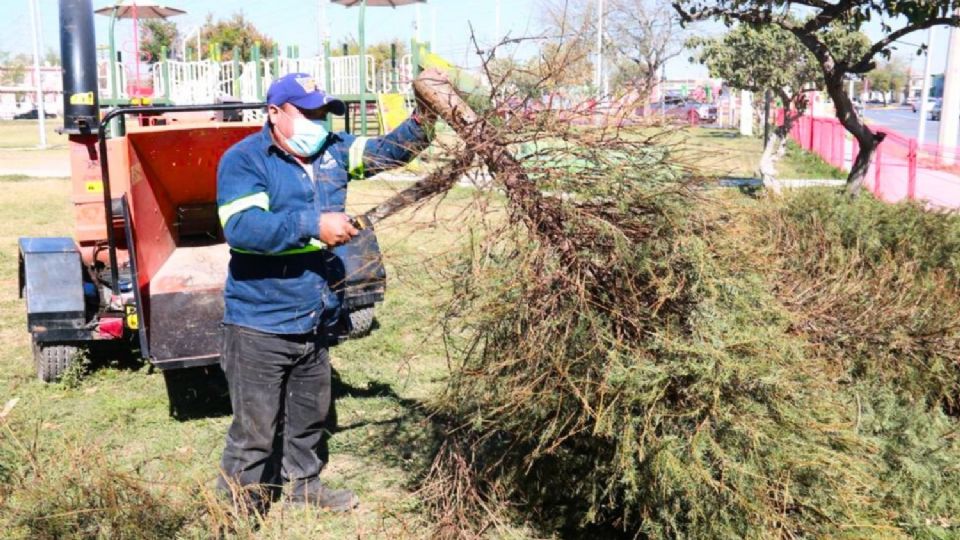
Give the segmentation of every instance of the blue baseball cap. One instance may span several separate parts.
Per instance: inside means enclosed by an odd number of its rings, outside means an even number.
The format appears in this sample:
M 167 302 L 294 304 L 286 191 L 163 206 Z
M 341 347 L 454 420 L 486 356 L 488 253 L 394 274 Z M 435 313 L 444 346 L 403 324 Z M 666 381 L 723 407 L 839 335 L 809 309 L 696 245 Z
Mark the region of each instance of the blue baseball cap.
M 279 106 L 285 103 L 290 103 L 299 108 L 311 110 L 327 106 L 330 112 L 337 115 L 344 115 L 346 111 L 346 104 L 339 99 L 333 97 L 318 89 L 315 79 L 307 73 L 291 73 L 274 80 L 267 91 L 267 104 Z

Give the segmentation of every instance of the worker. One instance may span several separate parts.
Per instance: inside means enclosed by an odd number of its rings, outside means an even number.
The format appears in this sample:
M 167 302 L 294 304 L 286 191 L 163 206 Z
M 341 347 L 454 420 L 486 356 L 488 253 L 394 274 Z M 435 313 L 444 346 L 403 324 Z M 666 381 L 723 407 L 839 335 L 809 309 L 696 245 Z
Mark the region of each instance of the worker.
M 348 180 L 363 178 L 412 160 L 429 142 L 435 116 L 419 104 L 411 117 L 386 136 L 375 138 L 328 132 L 324 125 L 328 114 L 344 115 L 346 104 L 318 89 L 313 77 L 303 72 L 277 78 L 267 92 L 267 120 L 263 128 L 232 146 L 222 157 L 217 174 L 217 200 L 219 216 L 231 254 L 225 292 L 221 364 L 227 380 L 233 413 L 220 466 L 219 489 L 247 507 L 262 513 L 283 489 L 289 502 L 310 504 L 337 511 L 354 509 L 359 502 L 352 490 L 327 488 L 318 478 L 325 463 L 318 453 L 331 403 L 330 333 L 340 320 L 339 303 L 328 282 L 334 255 L 327 248 L 345 243 L 358 233 L 344 209 Z

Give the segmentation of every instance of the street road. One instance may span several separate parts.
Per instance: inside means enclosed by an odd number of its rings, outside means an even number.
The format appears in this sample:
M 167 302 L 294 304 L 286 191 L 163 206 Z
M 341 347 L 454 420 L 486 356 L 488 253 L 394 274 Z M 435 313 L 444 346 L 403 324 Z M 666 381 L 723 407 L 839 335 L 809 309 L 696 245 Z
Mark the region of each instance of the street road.
M 870 125 L 887 127 L 908 138 L 915 138 L 918 132 L 919 113 L 913 113 L 909 107 L 893 109 L 866 109 L 865 115 Z M 932 121 L 928 120 L 926 126 L 926 143 L 938 143 L 940 121 Z M 958 140 L 951 146 L 960 146 L 960 140 Z

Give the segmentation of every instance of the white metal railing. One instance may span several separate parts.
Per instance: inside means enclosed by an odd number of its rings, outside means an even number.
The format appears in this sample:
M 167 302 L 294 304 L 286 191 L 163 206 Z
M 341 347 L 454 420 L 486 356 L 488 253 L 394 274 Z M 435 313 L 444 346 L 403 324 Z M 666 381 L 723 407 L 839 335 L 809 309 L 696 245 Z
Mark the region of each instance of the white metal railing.
M 248 102 L 255 102 L 260 100 L 260 96 L 258 95 L 256 83 L 255 63 L 254 61 L 240 63 L 240 76 L 239 80 L 240 88 L 240 92 L 239 97 L 241 101 Z
M 251 61 L 244 62 L 184 61 L 168 60 L 165 64 L 155 63 L 141 66 L 141 79 L 147 78 L 152 87 L 153 98 L 165 98 L 176 105 L 210 103 L 220 97 L 231 96 L 246 102 L 259 101 L 255 63 Z M 354 95 L 360 94 L 359 55 L 326 58 L 319 56 L 308 58 L 265 58 L 260 60 L 261 80 L 260 90 L 264 92 L 278 75 L 295 72 L 304 72 L 314 77 L 319 87 L 334 95 Z M 100 61 L 97 72 L 100 95 L 104 98 L 130 99 L 128 83 L 132 81 L 126 65 L 116 63 L 117 93 L 113 92 L 109 61 Z M 365 55 L 367 74 L 364 88 L 367 93 L 393 92 L 394 75 L 386 62 L 379 67 L 372 55 Z M 412 90 L 413 66 L 410 54 L 398 57 L 396 78 L 398 93 L 409 94 Z M 326 82 L 326 65 L 329 63 L 330 79 L 328 89 Z
M 409 54 L 398 58 L 396 78 L 397 84 L 397 93 L 407 94 L 412 91 L 412 85 L 413 73 L 411 56 Z M 388 62 L 383 62 L 380 67 L 380 76 L 379 85 L 377 89 L 378 92 L 393 92 L 394 74 Z
M 360 93 L 359 70 L 359 54 L 350 56 L 332 57 L 329 59 L 331 76 L 330 93 L 336 95 L 356 95 Z M 364 86 L 367 92 L 373 93 L 376 88 L 376 62 L 372 56 L 366 55 L 366 80 Z
M 170 95 L 166 96 L 173 104 L 188 104 L 211 103 L 218 95 L 222 95 L 224 82 L 222 75 L 224 64 L 207 60 L 186 62 L 176 61 L 167 61 L 167 71 L 169 78 L 169 87 Z M 161 93 L 164 88 L 163 69 L 155 69 L 154 74 L 156 78 L 155 89 L 159 88 Z M 232 77 L 228 80 L 232 85 Z
M 113 83 L 113 77 L 111 77 L 110 68 L 111 64 L 107 61 L 100 61 L 97 66 L 98 86 L 98 93 L 101 99 L 108 99 L 116 97 L 118 99 L 128 99 L 127 86 L 127 79 L 125 66 L 122 62 L 115 63 L 116 76 L 118 91 L 114 94 Z

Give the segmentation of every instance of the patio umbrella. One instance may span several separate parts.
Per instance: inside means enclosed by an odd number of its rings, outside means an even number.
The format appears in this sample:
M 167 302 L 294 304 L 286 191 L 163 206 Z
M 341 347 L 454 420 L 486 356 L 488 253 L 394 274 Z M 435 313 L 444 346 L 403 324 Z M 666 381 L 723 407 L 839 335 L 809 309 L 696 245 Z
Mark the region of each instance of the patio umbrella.
M 96 14 L 111 16 L 110 30 L 111 78 L 115 98 L 117 97 L 116 84 L 116 77 L 114 65 L 116 58 L 114 35 L 114 27 L 116 19 L 121 18 L 132 19 L 134 24 L 135 71 L 137 80 L 137 93 L 139 93 L 139 81 L 140 77 L 139 66 L 140 59 L 138 23 L 139 19 L 165 19 L 172 16 L 186 14 L 184 10 L 170 7 L 148 0 L 118 0 L 116 4 L 95 10 Z
M 361 128 L 366 136 L 366 103 L 365 84 L 366 80 L 365 45 L 365 35 L 364 31 L 365 15 L 365 10 L 367 6 L 376 7 L 390 7 L 394 8 L 401 5 L 406 5 L 418 3 L 425 3 L 427 0 L 331 0 L 332 3 L 350 7 L 359 6 L 360 10 L 358 31 L 360 55 L 359 62 L 359 70 L 360 74 L 359 89 L 361 124 Z

